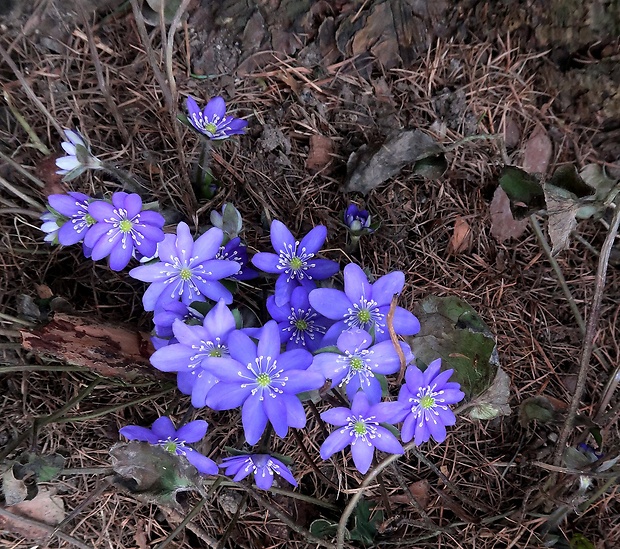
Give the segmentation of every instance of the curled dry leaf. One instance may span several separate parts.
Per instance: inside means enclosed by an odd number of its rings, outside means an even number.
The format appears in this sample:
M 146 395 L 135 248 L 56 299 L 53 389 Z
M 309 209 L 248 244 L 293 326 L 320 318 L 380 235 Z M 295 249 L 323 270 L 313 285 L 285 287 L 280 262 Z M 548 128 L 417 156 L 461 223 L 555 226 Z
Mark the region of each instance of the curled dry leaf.
M 317 134 L 311 136 L 308 157 L 306 161 L 306 168 L 311 172 L 315 173 L 329 169 L 329 167 L 332 162 L 332 156 L 334 152 L 334 143 L 330 137 Z
M 510 199 L 502 187 L 498 187 L 495 192 L 493 199 L 490 206 L 491 222 L 491 234 L 498 242 L 502 242 L 511 238 L 519 238 L 523 233 L 527 227 L 529 222 L 528 218 L 517 220 L 513 216 L 510 205 Z
M 471 249 L 473 238 L 470 225 L 465 218 L 458 216 L 455 222 L 454 231 L 448 246 L 448 253 L 456 255 L 469 252 Z
M 7 509 L 12 515 L 0 514 L 0 530 L 8 531 L 15 535 L 21 536 L 29 540 L 46 540 L 52 532 L 43 525 L 55 526 L 61 523 L 65 517 L 64 504 L 62 499 L 46 488 L 41 488 L 35 498 L 11 506 Z M 41 523 L 38 527 L 33 521 Z
M 525 143 L 523 165 L 523 169 L 530 174 L 535 173 L 543 174 L 547 172 L 553 151 L 553 147 L 545 129 L 539 125 Z

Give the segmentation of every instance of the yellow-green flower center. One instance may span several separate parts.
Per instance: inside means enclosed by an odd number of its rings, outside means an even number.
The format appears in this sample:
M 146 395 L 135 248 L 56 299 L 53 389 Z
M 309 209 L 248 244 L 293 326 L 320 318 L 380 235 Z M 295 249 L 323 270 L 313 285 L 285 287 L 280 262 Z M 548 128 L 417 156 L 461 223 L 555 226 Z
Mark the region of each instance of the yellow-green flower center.
M 367 432 L 367 428 L 364 422 L 360 421 L 356 421 L 354 425 L 354 429 L 355 434 L 360 435 L 365 435 Z
M 176 452 L 177 447 L 177 443 L 172 441 L 167 441 L 163 446 L 164 449 L 169 452 L 175 454 Z
M 185 267 L 180 270 L 180 271 L 179 275 L 181 279 L 182 280 L 187 282 L 187 281 L 191 280 L 192 276 L 192 272 L 190 268 Z
M 350 361 L 350 366 L 352 370 L 358 371 L 363 369 L 365 364 L 364 365 L 364 361 L 361 358 L 357 357 L 353 357 Z
M 93 225 L 97 222 L 91 215 L 87 213 L 84 217 L 84 220 L 89 227 Z
M 308 325 L 306 321 L 302 319 L 299 319 L 295 321 L 295 326 L 298 330 L 303 331 L 305 331 L 308 327 Z
M 361 309 L 357 314 L 358 319 L 360 323 L 365 324 L 369 322 L 370 322 L 371 318 L 370 312 L 366 309 Z
M 209 134 L 215 135 L 217 131 L 217 127 L 215 124 L 211 123 L 207 123 L 204 127 L 206 132 L 211 133 Z
M 264 388 L 268 387 L 270 385 L 271 381 L 270 375 L 266 373 L 262 373 L 257 376 L 256 380 L 259 387 Z
M 222 352 L 220 348 L 214 348 L 216 349 L 212 349 L 209 354 L 210 357 L 222 357 Z
M 302 260 L 298 257 L 293 257 L 290 261 L 289 266 L 290 264 L 291 269 L 295 271 L 299 270 L 302 266 L 303 264 Z
M 120 231 L 124 233 L 130 233 L 133 227 L 133 223 L 129 220 L 125 219 L 120 221 L 119 226 Z
M 420 406 L 424 409 L 430 409 L 434 407 L 435 405 L 435 399 L 429 395 L 424 395 L 420 400 Z

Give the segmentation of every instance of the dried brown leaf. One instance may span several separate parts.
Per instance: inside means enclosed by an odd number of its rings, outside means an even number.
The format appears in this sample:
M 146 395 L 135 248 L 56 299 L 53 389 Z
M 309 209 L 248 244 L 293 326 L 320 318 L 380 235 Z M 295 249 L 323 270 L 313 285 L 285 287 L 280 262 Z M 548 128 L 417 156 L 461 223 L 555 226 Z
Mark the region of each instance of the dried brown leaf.
M 548 230 L 552 245 L 552 255 L 554 256 L 568 247 L 571 234 L 577 224 L 575 216 L 579 206 L 577 201 L 552 194 L 546 192 L 547 214 L 548 212 Z
M 470 252 L 473 241 L 473 237 L 470 224 L 461 215 L 456 218 L 453 234 L 448 245 L 448 253 L 455 255 L 468 252 Z
M 311 172 L 316 173 L 325 170 L 329 166 L 332 161 L 332 156 L 334 152 L 334 142 L 328 137 L 321 135 L 312 135 L 310 139 L 310 147 L 307 160 L 306 161 L 306 168 Z
M 532 134 L 526 142 L 524 150 L 523 169 L 530 174 L 537 173 L 545 174 L 548 169 L 553 150 L 553 147 L 545 129 L 540 125 Z
M 500 242 L 513 238 L 519 238 L 528 226 L 529 219 L 515 220 L 511 211 L 509 198 L 502 188 L 498 187 L 495 192 L 493 199 L 490 206 L 491 222 L 491 235 Z
M 36 527 L 30 519 L 52 526 L 60 524 L 65 517 L 64 504 L 62 499 L 46 488 L 41 488 L 35 498 L 11 506 L 6 510 L 11 512 L 12 516 L 0 515 L 0 530 L 4 530 L 23 537 L 29 540 L 42 540 L 49 538 L 49 530 L 41 527 Z

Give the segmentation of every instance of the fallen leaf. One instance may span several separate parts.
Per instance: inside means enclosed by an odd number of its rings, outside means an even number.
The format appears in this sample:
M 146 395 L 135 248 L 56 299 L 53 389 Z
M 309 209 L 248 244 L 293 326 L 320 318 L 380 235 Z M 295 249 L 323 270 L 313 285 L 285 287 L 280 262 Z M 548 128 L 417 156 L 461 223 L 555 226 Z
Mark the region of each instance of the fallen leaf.
M 505 144 L 508 149 L 513 149 L 518 146 L 521 137 L 521 133 L 519 127 L 511 116 L 506 116 L 504 124 L 504 140 Z
M 503 242 L 511 238 L 519 238 L 526 229 L 529 223 L 529 218 L 518 220 L 515 219 L 512 213 L 508 196 L 501 186 L 496 189 L 490 206 L 491 224 L 491 235 L 499 242 Z
M 46 285 L 40 285 L 35 283 L 34 286 L 38 296 L 41 299 L 51 299 L 54 295 L 50 288 Z
M 576 202 L 550 194 L 546 196 L 548 219 L 548 227 L 549 235 L 552 245 L 551 255 L 555 256 L 568 247 L 572 231 L 576 228 L 577 224 L 575 215 L 580 206 Z
M 523 428 L 533 421 L 538 421 L 542 423 L 555 423 L 560 422 L 562 418 L 552 402 L 543 395 L 528 398 L 522 401 L 519 407 L 519 422 Z
M 541 184 L 537 178 L 523 170 L 514 166 L 504 166 L 499 179 L 499 184 L 508 196 L 512 213 L 516 219 L 522 219 L 545 208 L 544 192 Z
M 41 488 L 35 498 L 14 505 L 7 509 L 13 516 L 8 516 L 4 514 L 0 515 L 0 529 L 25 538 L 29 540 L 44 540 L 49 538 L 50 531 L 33 523 L 30 519 L 51 526 L 59 525 L 65 517 L 64 504 L 62 499 L 46 488 Z
M 327 170 L 333 159 L 334 148 L 334 143 L 332 139 L 326 136 L 316 134 L 311 136 L 310 141 L 310 146 L 308 156 L 306 162 L 306 167 L 310 172 L 315 173 Z
M 413 483 L 408 486 L 408 490 L 423 510 L 427 510 L 430 500 L 430 483 L 425 479 L 421 480 Z M 398 494 L 391 497 L 391 500 L 397 503 L 401 503 L 406 505 L 411 503 L 409 497 L 404 494 Z
M 13 506 L 22 502 L 28 497 L 28 489 L 24 480 L 16 478 L 12 465 L 11 467 L 4 472 L 2 476 L 2 490 L 6 506 Z
M 531 135 L 526 142 L 524 148 L 523 169 L 530 174 L 535 173 L 543 174 L 547 172 L 553 151 L 553 147 L 551 142 L 544 127 L 538 126 Z
M 456 219 L 453 234 L 448 245 L 448 253 L 453 255 L 470 252 L 473 240 L 473 236 L 471 232 L 471 226 L 463 217 L 459 216 Z
M 469 411 L 469 415 L 472 419 L 487 420 L 493 419 L 499 416 L 507 416 L 512 412 L 508 403 L 510 395 L 510 378 L 499 366 L 495 378 L 489 388 L 472 402 L 473 406 Z

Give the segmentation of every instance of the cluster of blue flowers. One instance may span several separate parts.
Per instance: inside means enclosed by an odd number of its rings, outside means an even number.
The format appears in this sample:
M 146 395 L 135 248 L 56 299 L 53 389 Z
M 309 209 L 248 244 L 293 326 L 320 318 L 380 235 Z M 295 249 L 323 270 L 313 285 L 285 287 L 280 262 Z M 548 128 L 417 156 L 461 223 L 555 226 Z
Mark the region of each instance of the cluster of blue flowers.
M 319 224 L 298 240 L 281 221 L 274 220 L 269 231 L 273 251 L 256 253 L 251 259 L 238 234 L 241 219 L 231 232 L 224 229 L 231 204 L 210 216 L 215 226 L 194 239 L 187 223 L 178 223 L 175 234 L 163 234 L 164 218 L 157 212 L 145 210 L 139 195 L 115 192 L 109 201 L 74 192 L 49 197 L 49 210 L 42 218 L 47 241 L 68 245 L 82 242 L 85 255 L 95 260 L 109 257 L 110 269 L 122 270 L 134 257 L 144 263 L 130 270 L 129 276 L 149 284 L 143 296 L 143 308 L 154 313 L 152 365 L 159 370 L 176 373 L 179 391 L 190 396 L 193 407 L 228 410 L 240 407 L 246 443 L 256 446 L 269 424 L 277 436 L 285 438 L 290 428 L 305 428 L 306 416 L 301 396 L 311 391 L 331 389 L 345 395 L 351 405 L 322 412 L 322 420 L 337 427 L 322 444 L 319 455 L 325 460 L 350 445 L 354 465 L 363 474 L 369 470 L 376 450 L 401 455 L 404 448 L 388 426 L 402 423 L 401 441 L 418 445 L 431 439 L 445 441 L 446 427 L 456 422 L 450 407 L 464 397 L 458 384 L 449 381 L 453 370 L 441 371 L 440 360 L 433 361 L 423 373 L 416 367 L 410 346 L 402 340 L 397 348 L 389 335 L 413 336 L 421 329 L 417 317 L 400 306 L 390 312 L 392 298 L 402 292 L 406 277 L 398 270 L 372 281 L 355 262 L 344 266 L 344 290 L 329 287 L 326 281 L 341 271 L 338 263 L 319 256 L 327 237 L 327 229 Z M 145 441 L 187 458 L 201 473 L 216 474 L 219 466 L 187 445 L 204 438 L 208 427 L 205 421 L 193 421 L 177 430 L 168 417 L 161 417 L 148 429 L 137 426 L 122 427 L 120 433 L 130 440 Z M 231 306 L 234 297 L 224 279 L 249 280 L 261 273 L 276 275 L 274 294 L 267 299 L 266 308 L 272 318 L 256 329 L 240 326 Z M 276 474 L 296 486 L 294 477 L 283 462 L 263 452 L 229 457 L 219 465 L 237 481 L 253 474 L 258 487 L 270 488 Z M 201 111 L 193 99 L 188 98 L 189 123 L 197 131 L 213 141 L 242 133 L 248 122 L 227 116 L 224 100 L 218 96 Z M 66 131 L 70 143 L 62 143 L 67 156 L 57 160 L 62 174 L 98 165 L 79 133 Z M 352 205 L 344 212 L 344 224 L 356 235 L 372 233 L 369 213 Z M 405 365 L 405 380 L 396 401 L 383 401 L 382 377 L 398 372 Z

